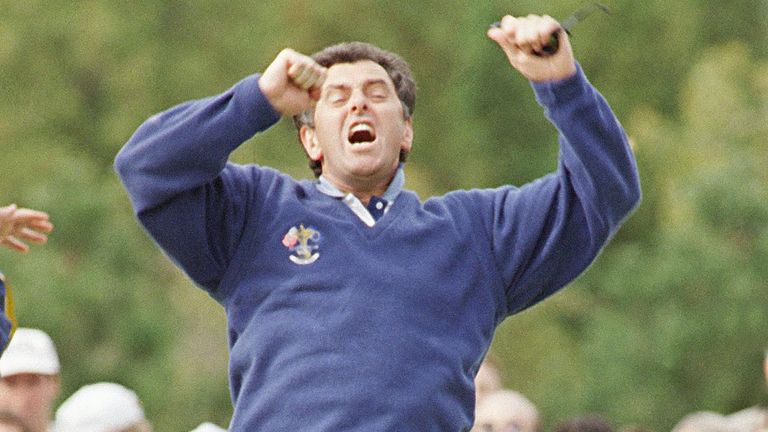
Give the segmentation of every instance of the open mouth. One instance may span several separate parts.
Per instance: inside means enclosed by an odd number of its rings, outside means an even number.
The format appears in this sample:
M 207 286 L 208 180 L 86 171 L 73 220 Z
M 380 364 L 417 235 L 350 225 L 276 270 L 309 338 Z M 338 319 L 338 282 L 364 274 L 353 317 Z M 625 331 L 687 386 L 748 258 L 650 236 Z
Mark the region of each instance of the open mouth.
M 371 124 L 365 123 L 357 123 L 351 127 L 349 132 L 348 139 L 351 144 L 355 144 L 368 143 L 374 141 L 376 138 L 376 134 L 374 129 Z

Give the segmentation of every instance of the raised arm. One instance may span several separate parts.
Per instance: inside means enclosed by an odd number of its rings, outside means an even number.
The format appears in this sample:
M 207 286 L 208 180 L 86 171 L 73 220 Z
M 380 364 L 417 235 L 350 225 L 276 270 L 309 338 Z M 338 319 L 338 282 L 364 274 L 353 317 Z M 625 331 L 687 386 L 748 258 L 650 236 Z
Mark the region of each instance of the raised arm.
M 147 120 L 135 133 L 117 156 L 115 166 L 138 212 L 163 202 L 179 193 L 195 188 L 212 180 L 221 173 L 231 152 L 255 134 L 271 126 L 283 115 L 292 115 L 307 109 L 318 94 L 317 89 L 324 78 L 324 71 L 309 58 L 285 48 L 262 74 L 249 76 L 225 92 L 217 96 L 182 104 L 154 116 Z
M 238 244 L 242 230 L 257 204 L 252 202 L 254 184 L 258 181 L 260 171 L 227 163 L 230 153 L 255 134 L 272 126 L 284 114 L 292 114 L 309 106 L 315 86 L 322 84 L 322 70 L 315 68 L 312 59 L 290 50 L 283 50 L 262 75 L 251 75 L 220 95 L 184 103 L 152 117 L 142 124 L 115 158 L 115 167 L 129 195 L 138 218 L 154 239 L 198 284 L 211 290 L 215 288 Z
M 217 96 L 185 103 L 153 116 L 142 124 L 118 154 L 115 161 L 115 167 L 129 194 L 137 214 L 162 204 L 174 197 L 208 183 L 221 174 L 232 151 L 256 133 L 267 129 L 279 120 L 279 115 L 260 91 L 258 85 L 258 74 L 246 78 L 225 92 Z
M 507 187 L 492 191 L 474 191 L 469 194 L 469 212 L 477 212 L 478 207 L 493 217 L 484 221 L 481 229 L 491 242 L 493 256 L 506 292 L 508 313 L 513 313 L 536 303 L 569 283 L 588 267 L 622 223 L 640 202 L 640 189 L 636 163 L 623 129 L 605 100 L 588 81 L 573 57 L 567 34 L 560 34 L 560 49 L 552 56 L 539 56 L 542 46 L 560 26 L 548 17 L 503 18 L 500 27 L 489 30 L 488 35 L 502 47 L 512 66 L 531 81 L 536 97 L 559 132 L 560 156 L 557 172 L 519 188 Z

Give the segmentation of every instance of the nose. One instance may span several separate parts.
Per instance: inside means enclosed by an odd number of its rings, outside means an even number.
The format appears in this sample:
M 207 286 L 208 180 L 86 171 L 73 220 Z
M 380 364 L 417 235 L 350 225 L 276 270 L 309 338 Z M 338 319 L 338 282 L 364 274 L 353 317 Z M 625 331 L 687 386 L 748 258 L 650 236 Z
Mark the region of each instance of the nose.
M 368 109 L 368 103 L 367 99 L 365 95 L 362 91 L 355 91 L 352 95 L 350 99 L 351 107 L 350 105 L 350 110 L 354 113 L 366 112 Z

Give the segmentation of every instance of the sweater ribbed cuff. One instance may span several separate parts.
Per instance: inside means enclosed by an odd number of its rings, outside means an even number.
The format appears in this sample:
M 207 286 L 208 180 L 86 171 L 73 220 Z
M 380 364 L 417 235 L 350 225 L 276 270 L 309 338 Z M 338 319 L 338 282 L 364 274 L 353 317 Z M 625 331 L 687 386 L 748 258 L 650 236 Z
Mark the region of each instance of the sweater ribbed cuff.
M 234 93 L 243 105 L 249 117 L 255 121 L 254 125 L 259 132 L 267 129 L 279 121 L 281 114 L 274 108 L 266 97 L 261 91 L 258 82 L 260 78 L 260 74 L 253 74 L 243 79 L 234 86 Z
M 575 74 L 567 78 L 555 81 L 537 82 L 531 82 L 531 85 L 535 92 L 536 99 L 540 105 L 546 108 L 554 107 L 561 103 L 577 99 L 589 88 L 589 83 L 579 63 L 577 61 Z

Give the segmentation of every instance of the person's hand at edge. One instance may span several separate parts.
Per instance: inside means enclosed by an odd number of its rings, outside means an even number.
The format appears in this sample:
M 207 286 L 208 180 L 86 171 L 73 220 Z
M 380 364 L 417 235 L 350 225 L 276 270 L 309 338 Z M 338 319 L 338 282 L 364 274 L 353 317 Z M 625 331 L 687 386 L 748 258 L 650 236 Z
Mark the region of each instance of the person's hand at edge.
M 47 213 L 41 211 L 24 208 L 19 208 L 14 204 L 3 207 L 0 207 L 0 246 L 23 253 L 29 252 L 29 247 L 25 242 L 37 244 L 42 244 L 46 243 L 48 239 L 47 234 L 53 230 L 54 226 L 50 221 Z

